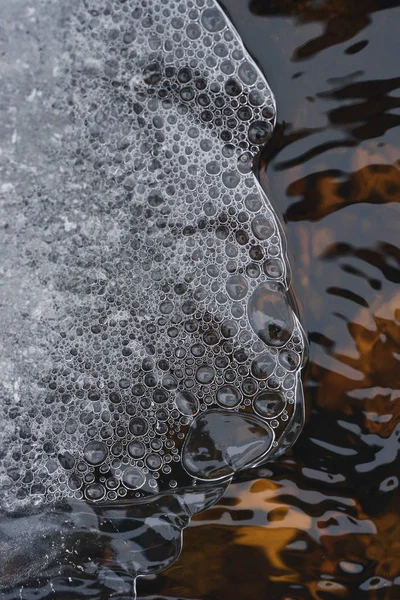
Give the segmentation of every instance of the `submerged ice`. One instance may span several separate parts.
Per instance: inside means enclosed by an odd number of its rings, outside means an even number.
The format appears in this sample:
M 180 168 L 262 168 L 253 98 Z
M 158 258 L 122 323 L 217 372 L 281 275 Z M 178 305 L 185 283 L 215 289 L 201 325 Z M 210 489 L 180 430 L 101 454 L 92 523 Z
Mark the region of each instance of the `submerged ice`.
M 280 229 L 271 206 L 252 172 L 253 159 L 272 134 L 276 109 L 270 88 L 215 1 L 72 0 L 67 3 L 51 0 L 0 2 L 3 15 L 0 75 L 0 136 L 1 252 L 2 256 L 0 394 L 2 417 L 0 441 L 0 585 L 11 600 L 14 586 L 23 586 L 26 599 L 37 581 L 63 582 L 67 572 L 77 581 L 79 568 L 104 585 L 125 594 L 130 579 L 165 568 L 179 553 L 181 532 L 192 515 L 217 500 L 236 471 L 280 455 L 293 444 L 303 424 L 303 399 L 299 374 L 304 360 L 306 342 L 289 293 L 289 271 Z

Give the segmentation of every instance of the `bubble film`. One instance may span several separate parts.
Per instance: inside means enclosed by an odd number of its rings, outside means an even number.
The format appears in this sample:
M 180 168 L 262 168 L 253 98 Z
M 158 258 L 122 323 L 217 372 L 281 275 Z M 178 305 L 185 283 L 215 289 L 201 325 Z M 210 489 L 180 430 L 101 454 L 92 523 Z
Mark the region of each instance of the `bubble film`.
M 0 2 L 7 15 L 7 31 L 0 43 L 8 59 L 0 65 L 0 103 L 9 110 L 1 122 L 0 186 L 2 214 L 1 360 L 0 509 L 5 514 L 30 505 L 38 508 L 65 500 L 98 503 L 145 499 L 207 483 L 229 481 L 235 472 L 283 453 L 295 441 L 304 420 L 300 372 L 305 356 L 305 339 L 289 289 L 289 272 L 282 233 L 273 209 L 252 172 L 254 158 L 273 133 L 276 111 L 271 89 L 214 1 L 73 0 L 66 4 L 52 0 Z

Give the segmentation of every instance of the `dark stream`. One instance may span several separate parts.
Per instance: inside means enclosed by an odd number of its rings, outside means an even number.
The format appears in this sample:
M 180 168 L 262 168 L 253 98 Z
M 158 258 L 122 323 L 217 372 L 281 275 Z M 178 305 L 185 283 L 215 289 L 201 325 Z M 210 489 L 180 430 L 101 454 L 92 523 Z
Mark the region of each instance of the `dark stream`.
M 181 558 L 168 570 L 152 580 L 139 581 L 139 598 L 201 600 L 326 600 L 330 598 L 396 600 L 400 598 L 400 512 L 399 490 L 400 394 L 399 359 L 400 281 L 399 218 L 400 184 L 398 126 L 400 122 L 399 32 L 400 5 L 399 1 L 295 0 L 225 0 L 224 5 L 251 54 L 259 62 L 276 96 L 279 117 L 275 133 L 262 158 L 260 176 L 277 211 L 285 222 L 295 287 L 310 340 L 310 360 L 304 379 L 308 414 L 306 426 L 291 454 L 251 473 L 230 487 L 218 504 L 195 518 L 187 531 Z

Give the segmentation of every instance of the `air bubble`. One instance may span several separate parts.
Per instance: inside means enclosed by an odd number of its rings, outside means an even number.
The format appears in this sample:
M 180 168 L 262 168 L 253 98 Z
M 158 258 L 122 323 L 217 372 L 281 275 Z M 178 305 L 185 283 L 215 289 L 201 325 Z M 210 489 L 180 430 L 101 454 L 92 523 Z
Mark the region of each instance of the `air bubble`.
M 231 338 L 235 337 L 238 332 L 238 326 L 236 322 L 231 320 L 225 320 L 221 325 L 221 332 L 224 338 Z
M 256 82 L 257 78 L 257 73 L 253 65 L 251 65 L 248 61 L 244 61 L 239 67 L 238 72 L 240 78 L 244 84 L 248 85 L 252 85 Z
M 58 459 L 62 468 L 66 470 L 70 470 L 74 468 L 75 464 L 75 459 L 73 455 L 69 452 L 67 451 L 63 453 L 58 455 Z
M 258 215 L 254 217 L 251 223 L 251 227 L 254 234 L 259 240 L 266 240 L 270 238 L 275 232 L 274 224 L 272 220 L 267 217 L 263 215 Z
M 251 194 L 249 194 L 245 199 L 245 205 L 248 210 L 252 212 L 257 212 L 261 209 L 262 205 L 262 201 L 259 195 Z
M 138 490 L 145 484 L 146 478 L 142 470 L 136 467 L 130 467 L 125 469 L 122 476 L 122 482 L 128 489 L 133 490 Z
M 221 31 L 227 25 L 220 11 L 216 8 L 209 8 L 204 10 L 201 16 L 201 21 L 205 29 L 211 33 L 215 33 Z
M 192 79 L 192 74 L 191 70 L 185 67 L 184 67 L 179 70 L 177 77 L 179 82 L 185 84 L 191 81 Z
M 222 173 L 222 180 L 225 186 L 229 189 L 233 189 L 237 187 L 239 185 L 240 181 L 240 177 L 238 172 L 230 170 Z
M 154 86 L 160 81 L 162 77 L 162 73 L 160 65 L 155 62 L 146 66 L 143 70 L 143 79 L 146 84 Z
M 208 384 L 212 382 L 215 376 L 215 372 L 213 368 L 207 365 L 202 365 L 197 369 L 196 376 L 197 381 L 202 384 Z
M 253 403 L 254 409 L 259 416 L 269 419 L 276 418 L 284 409 L 286 404 L 283 395 L 277 391 L 263 391 L 258 394 L 254 399 Z
M 196 478 L 203 480 L 218 480 L 231 477 L 235 472 L 251 465 L 265 456 L 271 446 L 273 438 L 272 431 L 264 423 L 244 414 L 211 411 L 197 418 L 190 430 L 183 449 L 183 465 L 189 474 Z
M 259 145 L 264 145 L 268 140 L 272 133 L 272 124 L 268 121 L 255 121 L 250 125 L 248 133 L 249 140 L 252 144 Z
M 284 272 L 283 265 L 280 259 L 269 259 L 264 263 L 263 268 L 266 275 L 271 278 L 276 279 L 282 277 Z
M 106 446 L 103 442 L 97 441 L 92 441 L 85 445 L 83 452 L 83 456 L 87 463 L 90 465 L 96 466 L 102 464 L 106 460 L 108 452 Z
M 260 284 L 249 299 L 248 310 L 249 321 L 254 331 L 262 341 L 268 345 L 280 347 L 290 340 L 294 326 L 294 321 L 292 312 L 289 306 L 282 288 L 278 286 L 272 288 L 266 284 Z
M 87 499 L 91 501 L 99 501 L 103 499 L 106 493 L 105 487 L 103 485 L 96 483 L 89 485 L 86 489 L 85 494 Z
M 135 417 L 130 420 L 129 425 L 129 430 L 133 436 L 141 436 L 145 435 L 148 429 L 148 425 L 145 419 L 141 417 Z
M 159 470 L 162 465 L 162 460 L 160 456 L 158 454 L 152 453 L 147 456 L 145 460 L 146 466 L 151 470 Z
M 145 449 L 145 445 L 140 441 L 133 441 L 128 444 L 128 452 L 131 457 L 137 460 L 138 459 L 142 458 L 145 454 L 146 450 Z
M 228 79 L 225 84 L 225 90 L 228 95 L 234 97 L 236 97 L 240 95 L 242 91 L 242 88 L 240 84 L 237 80 L 233 79 Z
M 260 276 L 260 268 L 257 264 L 253 263 L 250 263 L 246 268 L 246 273 L 250 278 L 254 279 Z
M 245 174 L 250 173 L 252 169 L 253 161 L 253 157 L 251 153 L 249 152 L 245 152 L 239 156 L 237 163 L 237 167 L 240 173 Z
M 240 392 L 234 387 L 229 385 L 226 385 L 217 390 L 217 401 L 220 406 L 224 408 L 233 408 L 240 404 L 241 398 Z
M 295 371 L 299 365 L 300 361 L 299 355 L 289 349 L 285 349 L 280 351 L 278 359 L 283 368 L 289 371 Z
M 188 416 L 192 416 L 196 415 L 199 409 L 199 404 L 197 400 L 191 393 L 187 391 L 183 391 L 178 393 L 175 398 L 175 403 L 177 408 L 182 415 Z
M 271 376 L 274 371 L 276 364 L 274 357 L 268 352 L 264 352 L 255 358 L 252 363 L 251 368 L 251 372 L 256 378 L 261 380 L 266 379 Z
M 243 276 L 239 275 L 234 275 L 227 279 L 226 285 L 226 289 L 229 296 L 234 300 L 240 300 L 244 298 L 247 294 L 248 290 L 248 286 L 246 280 Z

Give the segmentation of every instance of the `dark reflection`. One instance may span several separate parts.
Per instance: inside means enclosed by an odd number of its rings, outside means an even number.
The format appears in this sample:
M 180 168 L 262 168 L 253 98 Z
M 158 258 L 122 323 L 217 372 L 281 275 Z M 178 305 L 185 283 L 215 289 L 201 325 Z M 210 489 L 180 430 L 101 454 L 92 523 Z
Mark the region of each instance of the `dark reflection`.
M 400 87 L 400 76 L 386 80 L 376 80 L 354 83 L 340 87 L 328 92 L 319 93 L 319 98 L 339 100 L 343 105 L 347 101 L 354 101 L 348 106 L 341 106 L 328 112 L 329 120 L 333 126 L 340 126 L 344 128 L 358 140 L 372 139 L 383 135 L 387 130 L 400 124 L 400 116 L 389 112 L 400 106 L 400 99 L 390 95 Z M 327 82 L 335 84 L 336 80 L 332 81 Z
M 300 23 L 323 23 L 324 29 L 321 35 L 305 42 L 296 51 L 293 56 L 293 60 L 304 60 L 330 47 L 350 40 L 367 27 L 371 22 L 371 13 L 381 10 L 398 6 L 397 0 L 366 0 L 361 3 L 356 0 L 307 0 L 303 1 L 293 0 L 252 0 L 249 7 L 255 15 L 266 16 L 290 15 L 297 18 Z M 368 43 L 368 39 L 351 45 L 347 52 L 349 54 L 354 54 L 362 50 Z
M 398 140 L 400 81 L 398 69 L 400 2 L 371 0 L 362 3 L 322 0 L 255 1 L 225 0 L 224 4 L 248 48 L 267 75 L 277 99 L 278 121 L 274 135 L 260 159 L 260 178 L 279 213 L 284 216 L 296 292 L 309 334 L 310 360 L 304 381 L 308 412 L 307 425 L 290 454 L 242 475 L 215 507 L 196 517 L 187 531 L 186 545 L 178 563 L 152 581 L 140 582 L 141 598 L 200 600 L 262 599 L 297 600 L 356 599 L 397 600 L 400 596 L 400 326 L 400 252 L 398 240 L 400 217 L 400 150 Z

